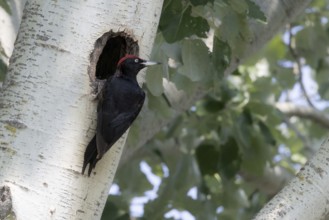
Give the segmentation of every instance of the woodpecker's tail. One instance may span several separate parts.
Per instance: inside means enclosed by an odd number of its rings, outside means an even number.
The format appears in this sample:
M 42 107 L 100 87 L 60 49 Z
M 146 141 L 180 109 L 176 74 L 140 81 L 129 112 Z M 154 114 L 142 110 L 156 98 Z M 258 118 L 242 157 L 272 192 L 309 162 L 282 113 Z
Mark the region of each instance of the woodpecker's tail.
M 95 135 L 88 145 L 85 152 L 84 157 L 84 161 L 82 170 L 82 174 L 84 174 L 86 168 L 89 163 L 88 176 L 90 176 L 92 169 L 96 167 L 95 166 L 97 162 L 100 159 L 97 159 L 98 152 L 97 151 L 96 139 L 96 135 Z

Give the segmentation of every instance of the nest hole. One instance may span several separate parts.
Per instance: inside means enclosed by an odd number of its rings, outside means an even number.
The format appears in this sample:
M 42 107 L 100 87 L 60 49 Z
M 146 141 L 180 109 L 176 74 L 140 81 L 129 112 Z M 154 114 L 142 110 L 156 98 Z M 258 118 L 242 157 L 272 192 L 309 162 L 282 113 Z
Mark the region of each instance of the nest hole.
M 104 34 L 99 38 L 95 41 L 94 51 L 90 55 L 90 65 L 88 71 L 94 91 L 97 93 L 99 86 L 103 81 L 107 79 L 115 73 L 118 61 L 127 54 L 139 55 L 139 47 L 137 42 L 132 36 L 125 32 L 117 32 L 109 31 Z

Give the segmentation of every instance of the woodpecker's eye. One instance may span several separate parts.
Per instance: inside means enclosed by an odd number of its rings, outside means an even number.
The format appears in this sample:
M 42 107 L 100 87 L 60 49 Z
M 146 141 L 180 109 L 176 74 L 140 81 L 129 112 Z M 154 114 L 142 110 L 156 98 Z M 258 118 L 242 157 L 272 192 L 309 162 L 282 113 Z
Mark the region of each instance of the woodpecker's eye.
M 137 63 L 140 61 L 137 59 L 135 59 L 134 62 Z

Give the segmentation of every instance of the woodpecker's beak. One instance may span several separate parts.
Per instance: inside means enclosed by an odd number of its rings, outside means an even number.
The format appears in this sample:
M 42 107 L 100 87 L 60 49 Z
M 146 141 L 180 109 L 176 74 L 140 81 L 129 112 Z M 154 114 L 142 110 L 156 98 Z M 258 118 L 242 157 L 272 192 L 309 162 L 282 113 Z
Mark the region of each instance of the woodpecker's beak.
M 140 64 L 143 64 L 144 66 L 148 66 L 162 64 L 160 62 L 150 61 L 145 61 Z

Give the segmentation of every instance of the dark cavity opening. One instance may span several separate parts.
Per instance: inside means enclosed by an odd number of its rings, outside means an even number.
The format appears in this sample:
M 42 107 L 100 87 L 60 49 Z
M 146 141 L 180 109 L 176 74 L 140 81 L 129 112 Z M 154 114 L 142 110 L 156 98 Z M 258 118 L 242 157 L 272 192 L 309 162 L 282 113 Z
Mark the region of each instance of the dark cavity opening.
M 124 32 L 117 32 L 109 31 L 96 40 L 95 45 L 94 51 L 91 53 L 90 58 L 89 75 L 94 88 L 99 86 L 97 84 L 105 80 L 114 74 L 116 69 L 117 64 L 118 60 L 127 54 L 139 55 L 139 47 L 137 41 L 133 39 L 133 37 L 128 34 Z

